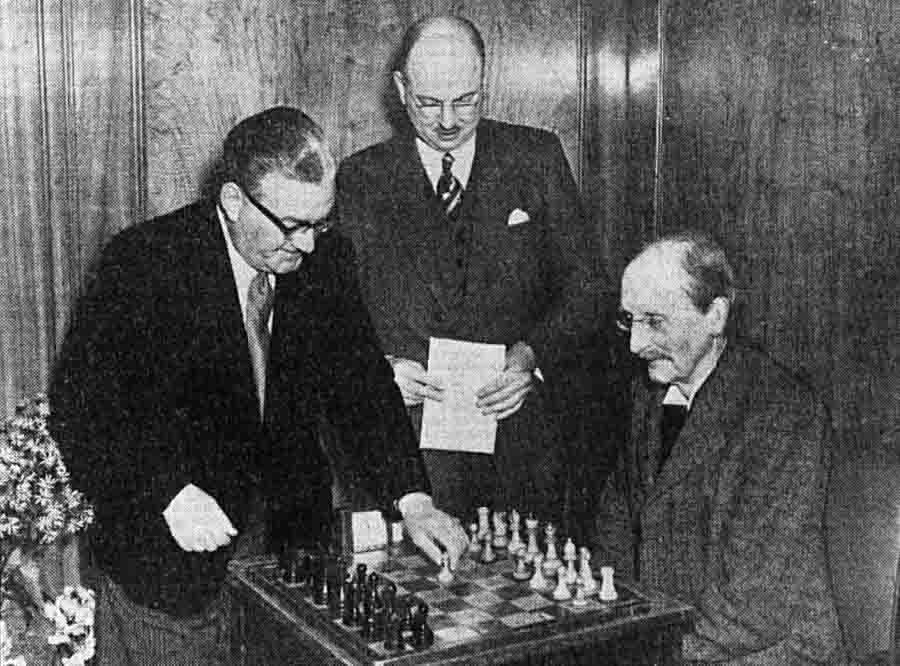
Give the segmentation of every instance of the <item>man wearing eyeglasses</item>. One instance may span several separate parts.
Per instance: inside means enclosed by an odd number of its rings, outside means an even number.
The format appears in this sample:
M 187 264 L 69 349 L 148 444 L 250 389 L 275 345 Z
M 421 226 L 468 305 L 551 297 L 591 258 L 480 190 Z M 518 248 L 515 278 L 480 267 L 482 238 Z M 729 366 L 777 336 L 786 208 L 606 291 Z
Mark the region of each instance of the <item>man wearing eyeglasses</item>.
M 351 478 L 386 510 L 399 509 L 412 540 L 437 562 L 445 549 L 454 564 L 467 542 L 458 522 L 433 508 L 405 408 L 359 293 L 351 242 L 327 231 L 334 198 L 334 164 L 317 125 L 298 109 L 277 107 L 242 120 L 224 142 L 224 175 L 215 201 L 203 201 L 124 231 L 107 246 L 63 349 L 52 388 L 53 429 L 67 460 L 74 482 L 97 506 L 92 545 L 101 572 L 97 610 L 98 663 L 118 666 L 230 663 L 227 638 L 228 618 L 222 587 L 228 560 L 235 554 L 260 550 L 249 538 L 256 527 L 250 512 L 253 497 L 260 496 L 270 544 L 316 548 L 330 541 L 332 476 L 318 436 L 324 419 L 336 433 L 341 459 Z
M 338 185 L 342 227 L 353 237 L 359 258 L 362 290 L 418 433 L 424 401 L 444 399 L 442 384 L 426 370 L 430 337 L 499 344 L 506 347 L 505 369 L 477 392 L 477 408 L 499 421 L 493 455 L 461 451 L 423 450 L 437 504 L 457 515 L 473 516 L 477 505 L 533 511 L 543 520 L 558 520 L 562 514 L 564 477 L 562 424 L 551 406 L 551 391 L 558 395 L 568 380 L 563 362 L 592 334 L 600 292 L 593 235 L 580 211 L 578 193 L 559 140 L 547 131 L 483 118 L 485 45 L 475 26 L 460 17 L 438 16 L 418 21 L 406 32 L 392 78 L 410 125 L 386 142 L 368 148 L 344 160 L 338 172 Z
M 726 338 L 726 329 L 735 293 L 733 271 L 720 245 L 707 234 L 686 231 L 654 241 L 627 266 L 622 279 L 620 327 L 629 338 L 631 351 L 645 362 L 648 376 L 635 381 L 631 437 L 621 452 L 618 465 L 596 507 L 596 559 L 615 565 L 618 572 L 688 602 L 699 611 L 695 631 L 684 639 L 684 658 L 704 663 L 769 664 L 840 663 L 840 636 L 824 559 L 823 518 L 829 453 L 827 412 L 811 391 L 767 356 Z

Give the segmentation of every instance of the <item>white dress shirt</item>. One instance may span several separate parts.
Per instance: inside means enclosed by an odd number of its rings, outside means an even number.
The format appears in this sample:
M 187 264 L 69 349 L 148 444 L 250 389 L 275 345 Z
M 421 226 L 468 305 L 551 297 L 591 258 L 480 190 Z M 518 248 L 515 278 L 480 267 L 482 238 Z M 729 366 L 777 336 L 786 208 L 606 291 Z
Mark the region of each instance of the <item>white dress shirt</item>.
M 231 265 L 241 309 L 245 324 L 247 320 L 247 306 L 249 285 L 258 271 L 247 262 L 237 250 L 232 240 L 225 220 L 221 210 L 217 208 L 217 214 L 226 242 L 229 260 Z M 274 289 L 275 285 L 275 276 L 271 273 L 267 274 L 270 286 Z M 274 307 L 269 317 L 268 326 L 271 333 Z
M 474 160 L 476 140 L 476 135 L 474 133 L 466 142 L 454 150 L 450 152 L 454 159 L 452 167 L 452 172 L 464 189 L 466 188 Z M 437 151 L 419 138 L 416 138 L 416 146 L 422 162 L 433 188 L 436 192 L 437 183 L 442 171 L 442 162 L 445 151 Z

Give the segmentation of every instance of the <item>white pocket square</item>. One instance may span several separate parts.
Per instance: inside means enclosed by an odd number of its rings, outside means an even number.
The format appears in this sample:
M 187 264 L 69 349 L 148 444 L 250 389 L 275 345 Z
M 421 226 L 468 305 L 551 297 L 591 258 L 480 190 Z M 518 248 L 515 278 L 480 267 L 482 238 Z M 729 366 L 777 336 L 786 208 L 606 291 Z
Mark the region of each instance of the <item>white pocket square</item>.
M 510 213 L 507 222 L 508 226 L 513 226 L 525 223 L 531 220 L 528 213 L 521 209 L 517 208 Z

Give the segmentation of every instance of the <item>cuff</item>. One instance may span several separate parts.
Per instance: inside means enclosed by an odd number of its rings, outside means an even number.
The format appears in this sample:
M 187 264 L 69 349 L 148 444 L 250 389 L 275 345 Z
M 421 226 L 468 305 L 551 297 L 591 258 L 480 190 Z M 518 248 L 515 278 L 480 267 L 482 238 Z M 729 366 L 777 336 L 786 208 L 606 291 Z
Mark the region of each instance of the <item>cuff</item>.
M 422 492 L 412 492 L 404 495 L 394 503 L 394 508 L 404 517 L 409 513 L 417 513 L 423 510 L 434 507 L 430 496 Z

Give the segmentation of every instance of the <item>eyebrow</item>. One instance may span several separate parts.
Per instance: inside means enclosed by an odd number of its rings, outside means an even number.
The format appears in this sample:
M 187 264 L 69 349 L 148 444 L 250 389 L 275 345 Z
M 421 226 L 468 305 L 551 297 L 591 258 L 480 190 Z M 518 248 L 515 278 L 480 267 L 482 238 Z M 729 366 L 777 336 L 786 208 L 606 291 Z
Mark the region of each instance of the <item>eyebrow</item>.
M 444 100 L 432 96 L 426 95 L 416 95 L 416 98 L 421 102 L 435 102 L 442 103 Z M 455 102 L 462 101 L 466 98 L 474 97 L 474 96 L 478 95 L 480 91 L 475 91 L 467 92 L 449 101 L 452 103 Z

